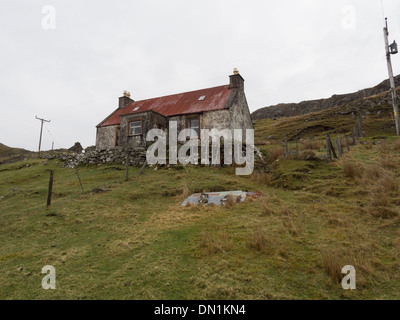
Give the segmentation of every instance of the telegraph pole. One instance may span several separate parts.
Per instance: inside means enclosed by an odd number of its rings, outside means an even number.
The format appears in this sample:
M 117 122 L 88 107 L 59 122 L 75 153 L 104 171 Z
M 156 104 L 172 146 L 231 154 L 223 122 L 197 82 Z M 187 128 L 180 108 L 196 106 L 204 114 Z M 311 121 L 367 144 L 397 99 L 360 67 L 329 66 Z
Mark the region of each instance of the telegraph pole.
M 394 81 L 392 65 L 391 60 L 391 53 L 389 50 L 389 45 L 388 36 L 389 34 L 388 29 L 387 18 L 385 18 L 384 36 L 385 42 L 386 55 L 388 68 L 389 77 L 391 90 L 395 121 L 396 129 L 396 133 L 399 137 L 400 135 L 400 129 L 399 112 L 399 108 L 397 102 L 397 96 L 395 86 L 395 81 Z
M 42 135 L 43 127 L 44 122 L 49 122 L 52 120 L 47 120 L 40 118 L 39 118 L 36 116 L 35 116 L 37 120 L 40 120 L 41 121 L 41 125 L 40 136 L 39 143 L 38 156 L 40 156 L 41 148 Z

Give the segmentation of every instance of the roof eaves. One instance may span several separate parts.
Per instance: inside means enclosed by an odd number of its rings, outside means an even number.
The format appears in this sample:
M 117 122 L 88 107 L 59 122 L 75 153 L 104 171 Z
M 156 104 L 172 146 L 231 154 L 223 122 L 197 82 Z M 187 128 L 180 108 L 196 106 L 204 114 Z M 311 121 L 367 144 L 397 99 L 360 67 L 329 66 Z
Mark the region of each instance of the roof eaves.
M 116 109 L 102 121 L 96 126 L 97 128 L 102 126 L 103 123 L 107 120 L 113 115 L 115 115 L 113 114 L 119 110 L 119 108 Z

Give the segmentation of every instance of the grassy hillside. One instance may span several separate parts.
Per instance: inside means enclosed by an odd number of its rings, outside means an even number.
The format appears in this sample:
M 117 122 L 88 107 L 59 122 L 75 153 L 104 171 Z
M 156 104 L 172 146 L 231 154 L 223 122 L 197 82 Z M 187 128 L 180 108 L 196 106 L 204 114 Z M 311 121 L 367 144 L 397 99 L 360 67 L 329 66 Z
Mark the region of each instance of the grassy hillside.
M 0 164 L 3 163 L 21 160 L 32 155 L 34 153 L 33 152 L 22 149 L 16 148 L 12 148 L 0 143 Z
M 258 120 L 255 125 L 255 141 L 259 144 L 268 141 L 276 142 L 282 141 L 286 135 L 290 141 L 298 138 L 307 139 L 311 137 L 318 139 L 324 139 L 326 132 L 334 133 L 351 134 L 358 121 L 358 108 L 361 106 L 364 114 L 363 128 L 367 137 L 375 137 L 395 135 L 395 127 L 393 115 L 393 108 L 389 102 L 389 92 L 383 92 L 383 93 L 365 98 L 363 107 L 359 101 L 355 101 L 344 106 L 340 106 L 326 110 L 298 116 L 283 118 L 276 120 L 268 119 Z
M 61 168 L 61 162 L 33 159 L 0 165 L 0 299 L 353 299 L 399 299 L 400 237 L 399 183 L 400 169 L 400 139 L 395 137 L 391 109 L 383 95 L 369 98 L 364 125 L 365 137 L 347 151 L 343 137 L 352 131 L 357 122 L 357 103 L 308 115 L 276 120 L 262 120 L 256 123 L 256 141 L 266 158 L 265 166 L 257 167 L 252 176 L 235 176 L 233 168 L 194 167 L 146 168 L 142 176 L 137 176 L 138 168 L 131 168 L 131 180 L 124 182 L 124 167 L 115 165 L 89 166 L 78 168 L 84 189 L 82 194 L 75 170 Z M 225 207 L 207 206 L 179 207 L 184 198 L 196 191 L 261 190 L 263 198 Z M 326 132 L 342 134 L 345 156 L 330 163 L 323 160 L 326 150 L 324 145 Z M 346 291 L 341 288 L 341 267 L 354 264 L 357 272 L 357 290 Z M 57 290 L 43 290 L 41 268 L 46 265 L 54 265 L 57 273 Z M 49 170 L 55 170 L 52 207 L 46 209 Z M 290 157 L 283 157 L 282 139 L 288 136 Z
M 398 180 L 400 173 L 400 140 L 392 138 L 378 144 L 356 145 L 341 160 L 328 164 L 320 160 L 282 159 L 268 159 L 270 167 L 248 176 L 235 176 L 232 168 L 178 167 L 153 169 L 147 168 L 142 176 L 136 176 L 138 169 L 131 169 L 132 178 L 125 183 L 123 168 L 118 166 L 89 166 L 79 168 L 85 193 L 81 192 L 75 170 L 61 168 L 55 161 L 33 160 L 0 166 L 0 298 L 5 299 L 302 299 L 399 299 L 400 235 Z M 226 207 L 179 206 L 183 199 L 194 191 L 241 190 L 262 190 L 264 198 Z M 357 271 L 357 290 L 346 291 L 340 286 L 341 266 L 353 264 Z M 57 290 L 41 289 L 42 266 L 53 265 L 57 273 Z M 55 170 L 53 204 L 49 210 L 45 208 L 49 169 Z M 323 153 L 323 146 L 307 141 L 301 151 Z M 96 188 L 111 190 L 103 193 L 92 192 Z

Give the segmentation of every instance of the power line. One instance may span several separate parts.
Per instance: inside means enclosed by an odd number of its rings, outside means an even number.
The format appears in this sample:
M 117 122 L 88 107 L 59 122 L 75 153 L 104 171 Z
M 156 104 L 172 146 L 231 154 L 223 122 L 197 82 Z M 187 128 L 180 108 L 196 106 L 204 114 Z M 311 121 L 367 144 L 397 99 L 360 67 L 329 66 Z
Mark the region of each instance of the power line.
M 381 0 L 381 4 L 382 14 L 383 23 L 385 21 L 385 17 L 384 10 L 383 0 Z
M 40 156 L 41 148 L 42 136 L 43 126 L 44 122 L 49 122 L 52 120 L 47 120 L 40 118 L 39 118 L 36 116 L 35 116 L 37 120 L 40 120 L 41 121 L 41 125 L 40 136 L 39 143 L 38 156 Z

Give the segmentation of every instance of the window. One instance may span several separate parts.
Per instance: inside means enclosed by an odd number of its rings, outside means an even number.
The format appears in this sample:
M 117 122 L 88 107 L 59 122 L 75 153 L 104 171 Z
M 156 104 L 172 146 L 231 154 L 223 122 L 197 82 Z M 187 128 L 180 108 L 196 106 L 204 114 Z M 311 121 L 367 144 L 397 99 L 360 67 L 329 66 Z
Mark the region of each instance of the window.
M 192 129 L 196 131 L 197 135 L 197 137 L 199 137 L 200 131 L 199 121 L 199 117 L 193 117 L 188 119 L 188 129 Z
M 199 97 L 198 101 L 203 101 L 206 97 L 207 96 L 203 96 Z
M 129 136 L 138 135 L 142 134 L 142 121 L 140 120 L 134 120 L 129 123 Z
M 136 111 L 141 107 L 135 107 L 132 111 L 134 111 L 132 112 Z

